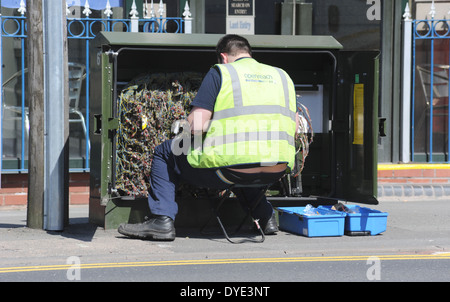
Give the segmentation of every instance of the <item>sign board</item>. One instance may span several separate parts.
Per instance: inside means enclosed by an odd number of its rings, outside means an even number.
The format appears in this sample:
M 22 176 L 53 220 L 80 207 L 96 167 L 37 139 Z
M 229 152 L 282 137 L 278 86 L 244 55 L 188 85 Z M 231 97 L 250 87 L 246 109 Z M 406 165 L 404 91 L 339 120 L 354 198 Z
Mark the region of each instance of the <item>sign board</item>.
M 228 34 L 248 34 L 252 35 L 255 34 L 255 0 L 227 0 L 226 32 Z

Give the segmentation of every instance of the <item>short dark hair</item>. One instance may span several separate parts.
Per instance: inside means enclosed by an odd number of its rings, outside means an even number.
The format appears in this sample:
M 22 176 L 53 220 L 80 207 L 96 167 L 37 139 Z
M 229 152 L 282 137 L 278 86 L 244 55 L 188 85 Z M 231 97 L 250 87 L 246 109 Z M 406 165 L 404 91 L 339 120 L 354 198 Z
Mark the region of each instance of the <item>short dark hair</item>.
M 220 53 L 226 53 L 234 56 L 240 53 L 245 52 L 252 56 L 252 50 L 250 45 L 247 39 L 241 36 L 233 34 L 228 34 L 230 35 L 226 35 L 220 39 L 216 47 L 216 54 L 219 62 L 221 62 L 221 58 Z

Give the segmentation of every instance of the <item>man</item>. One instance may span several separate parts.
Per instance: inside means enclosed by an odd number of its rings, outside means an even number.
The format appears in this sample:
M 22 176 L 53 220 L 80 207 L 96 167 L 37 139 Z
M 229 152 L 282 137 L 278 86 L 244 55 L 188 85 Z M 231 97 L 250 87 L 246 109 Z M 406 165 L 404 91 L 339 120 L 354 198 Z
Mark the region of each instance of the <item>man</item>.
M 175 195 L 177 185 L 181 180 L 200 187 L 220 189 L 230 188 L 234 184 L 273 184 L 285 174 L 287 169 L 293 169 L 295 154 L 295 135 L 298 125 L 298 116 L 296 112 L 296 99 L 294 85 L 288 75 L 281 69 L 262 64 L 253 59 L 251 47 L 246 39 L 237 35 L 226 35 L 217 43 L 216 52 L 219 63 L 209 70 L 204 79 L 192 104 L 192 109 L 187 119 L 193 138 L 192 146 L 186 147 L 185 142 L 175 139 L 164 142 L 155 149 L 152 163 L 149 196 L 149 206 L 153 217 L 143 223 L 135 224 L 120 224 L 118 232 L 129 237 L 158 240 L 175 240 L 174 220 L 178 210 Z M 258 219 L 265 234 L 275 234 L 278 230 L 271 205 L 265 197 L 252 212 L 253 218 Z M 241 202 L 252 202 L 261 190 L 256 188 L 244 188 L 240 193 L 235 192 Z

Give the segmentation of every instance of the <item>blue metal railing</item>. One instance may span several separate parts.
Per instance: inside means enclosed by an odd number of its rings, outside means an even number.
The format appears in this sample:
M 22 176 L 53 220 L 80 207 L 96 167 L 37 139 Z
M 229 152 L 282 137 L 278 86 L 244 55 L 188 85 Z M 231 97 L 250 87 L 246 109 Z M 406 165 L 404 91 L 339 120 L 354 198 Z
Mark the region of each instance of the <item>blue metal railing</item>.
M 85 155 L 86 159 L 82 168 L 74 168 L 70 169 L 71 172 L 80 171 L 89 171 L 89 150 L 88 146 L 89 136 L 89 88 L 89 69 L 90 59 L 89 55 L 90 41 L 95 38 L 99 31 L 120 31 L 127 32 L 131 31 L 131 19 L 98 19 L 85 17 L 87 18 L 67 18 L 67 34 L 68 39 L 77 39 L 85 41 L 85 58 L 86 73 L 85 84 L 86 116 L 85 120 L 86 126 L 86 142 Z M 25 164 L 25 147 L 26 145 L 25 136 L 27 129 L 25 124 L 26 110 L 25 100 L 26 98 L 25 75 L 26 69 L 25 60 L 26 56 L 25 49 L 25 43 L 27 36 L 26 25 L 27 27 L 26 17 L 22 16 L 0 16 L 0 39 L 5 38 L 15 38 L 20 39 L 21 49 L 20 48 L 21 63 L 20 67 L 21 77 L 21 136 L 20 167 L 17 169 L 5 169 L 2 165 L 2 172 L 25 172 L 28 170 Z M 173 24 L 171 32 L 178 33 L 183 33 L 184 22 L 184 18 L 154 18 L 138 19 L 139 26 L 143 32 L 152 32 L 167 33 L 169 24 Z M 0 52 L 0 67 L 3 57 L 3 50 L 1 47 Z M 2 139 L 0 153 L 3 158 L 3 141 Z M 6 27 L 13 27 L 14 30 L 7 32 Z M 74 28 L 81 28 L 78 32 L 74 32 Z M 2 132 L 4 127 L 0 127 Z M 2 106 L 4 100 L 2 99 Z
M 448 65 L 450 61 L 450 52 L 447 45 L 447 60 L 446 65 L 441 62 L 436 62 L 435 51 L 435 43 L 439 40 L 446 40 L 450 42 L 450 19 L 431 20 L 413 20 L 412 43 L 412 89 L 411 106 L 412 110 L 411 117 L 411 125 L 412 129 L 411 138 L 411 159 L 415 162 L 415 155 L 420 152 L 416 152 L 414 143 L 416 126 L 421 126 L 415 119 L 416 88 L 423 91 L 428 108 L 426 114 L 428 114 L 426 137 L 426 146 L 425 150 L 427 162 L 450 162 L 450 132 L 449 105 L 450 85 L 447 84 L 450 77 Z M 436 152 L 433 148 L 435 129 L 434 121 L 436 109 L 433 100 L 437 97 L 446 98 L 446 107 L 445 112 L 440 114 L 447 118 L 445 145 L 446 150 L 445 155 L 438 159 Z M 421 40 L 429 42 L 429 49 L 425 50 L 429 57 L 429 61 L 425 64 L 416 66 L 417 44 Z M 422 89 L 416 87 L 416 70 L 420 77 L 419 80 L 422 85 Z M 441 89 L 447 86 L 447 91 L 443 93 Z M 437 96 L 437 91 L 441 92 Z M 420 49 L 424 50 L 423 45 Z
M 1 36 L 4 37 L 9 37 L 16 38 L 20 39 L 21 51 L 20 59 L 21 77 L 20 76 L 21 84 L 21 117 L 22 115 L 21 124 L 21 149 L 20 153 L 21 158 L 19 171 L 23 171 L 26 170 L 25 163 L 25 133 L 26 129 L 25 124 L 26 109 L 25 104 L 25 49 L 26 27 L 26 18 L 22 16 L 20 17 L 7 17 L 0 16 Z M 16 31 L 8 32 L 5 25 L 11 21 L 16 28 Z M 3 49 L 0 49 L 0 66 L 3 66 Z M 1 143 L 1 154 L 3 158 L 3 140 Z M 3 117 L 3 102 L 1 105 L 2 115 Z M 4 125 L 0 125 L 1 131 L 3 132 L 3 126 Z M 2 87 L 1 93 L 3 94 L 3 82 Z M 3 133 L 2 133 L 1 137 L 3 138 Z

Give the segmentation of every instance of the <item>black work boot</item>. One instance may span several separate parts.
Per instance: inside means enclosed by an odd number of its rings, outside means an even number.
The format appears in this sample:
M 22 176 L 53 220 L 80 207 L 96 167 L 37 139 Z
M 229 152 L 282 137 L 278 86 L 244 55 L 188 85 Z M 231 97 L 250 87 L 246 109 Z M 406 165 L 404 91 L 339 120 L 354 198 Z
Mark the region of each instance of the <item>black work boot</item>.
M 153 240 L 162 240 L 173 241 L 175 238 L 175 232 L 174 223 L 173 219 L 167 216 L 160 216 L 156 215 L 142 223 L 132 224 L 127 224 L 123 223 L 119 225 L 118 231 L 119 233 L 127 236 L 133 238 Z
M 275 214 L 274 212 L 266 223 L 261 225 L 262 228 L 265 235 L 275 235 L 279 230 L 276 219 Z

